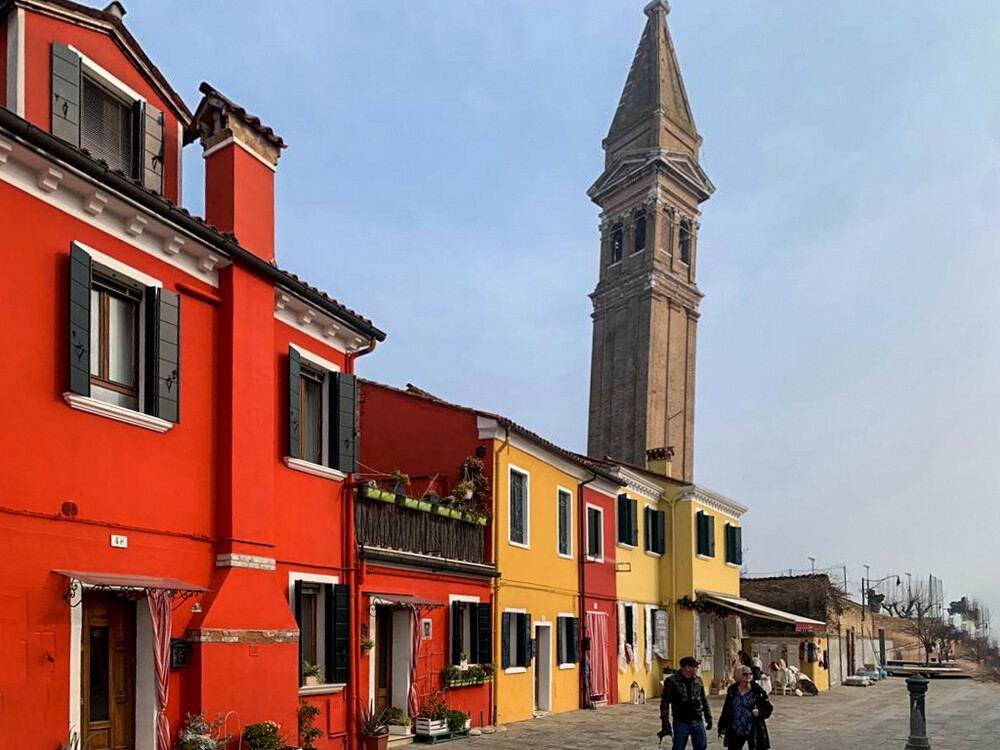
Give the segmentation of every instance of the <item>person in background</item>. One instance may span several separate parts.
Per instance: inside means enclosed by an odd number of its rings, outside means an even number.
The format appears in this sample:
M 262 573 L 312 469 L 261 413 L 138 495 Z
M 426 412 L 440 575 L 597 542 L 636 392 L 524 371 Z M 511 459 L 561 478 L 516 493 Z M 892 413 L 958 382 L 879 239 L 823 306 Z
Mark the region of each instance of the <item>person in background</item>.
M 664 680 L 660 706 L 661 729 L 657 736 L 662 740 L 666 736 L 673 736 L 673 750 L 685 750 L 690 736 L 693 750 L 705 750 L 707 746 L 707 733 L 712 727 L 712 718 L 702 679 L 697 675 L 699 662 L 695 657 L 687 656 L 680 660 L 680 672 L 669 676 Z M 672 710 L 673 716 L 672 724 L 670 716 Z
M 728 689 L 722 712 L 718 724 L 719 737 L 724 739 L 724 746 L 732 750 L 742 750 L 745 746 L 752 750 L 769 750 L 770 744 L 766 721 L 772 714 L 773 708 L 766 693 L 753 679 L 753 672 L 750 667 L 740 666 L 736 670 L 737 681 Z

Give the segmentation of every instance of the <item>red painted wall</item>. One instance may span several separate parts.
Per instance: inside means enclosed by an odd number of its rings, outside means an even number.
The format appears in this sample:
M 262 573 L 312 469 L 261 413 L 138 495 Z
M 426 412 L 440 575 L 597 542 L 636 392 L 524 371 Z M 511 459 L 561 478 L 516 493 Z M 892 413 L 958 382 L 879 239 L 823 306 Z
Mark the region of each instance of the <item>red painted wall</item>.
M 205 162 L 206 176 L 206 220 L 221 230 L 234 233 L 242 246 L 268 261 L 274 260 L 274 172 L 242 148 L 232 144 L 209 155 Z
M 25 14 L 25 118 L 46 131 L 51 131 L 51 43 L 55 41 L 72 46 L 138 93 L 164 113 L 164 195 L 176 203 L 179 195 L 178 184 L 178 119 L 171 106 L 158 95 L 153 87 L 108 34 L 83 28 L 27 10 Z
M 615 554 L 616 548 L 614 542 L 616 538 L 615 521 L 616 500 L 588 486 L 584 486 L 583 493 L 584 503 L 598 506 L 603 510 L 603 517 L 605 547 L 603 563 L 587 563 L 584 581 L 584 590 L 586 594 L 585 608 L 587 612 L 602 612 L 608 615 L 608 628 L 609 648 L 603 656 L 607 663 L 611 686 L 611 694 L 608 699 L 610 703 L 617 703 L 617 627 Z M 596 652 L 591 654 L 592 659 L 602 658 Z M 585 524 L 580 524 L 580 528 L 585 534 Z

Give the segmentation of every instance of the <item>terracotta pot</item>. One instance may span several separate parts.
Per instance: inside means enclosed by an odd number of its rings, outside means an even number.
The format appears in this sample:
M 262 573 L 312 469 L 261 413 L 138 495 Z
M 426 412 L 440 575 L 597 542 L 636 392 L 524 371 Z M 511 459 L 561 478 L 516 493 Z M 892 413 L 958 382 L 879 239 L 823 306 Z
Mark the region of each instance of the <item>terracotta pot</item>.
M 366 750 L 386 750 L 388 746 L 389 735 L 386 733 L 378 736 L 362 735 L 362 747 Z

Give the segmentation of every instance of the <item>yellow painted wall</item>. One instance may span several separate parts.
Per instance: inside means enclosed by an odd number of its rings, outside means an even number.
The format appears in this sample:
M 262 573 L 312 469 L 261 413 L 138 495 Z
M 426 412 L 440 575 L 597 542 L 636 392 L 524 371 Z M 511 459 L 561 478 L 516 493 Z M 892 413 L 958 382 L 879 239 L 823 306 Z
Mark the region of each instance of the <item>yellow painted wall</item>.
M 820 691 L 830 690 L 829 671 L 820 666 L 820 660 L 812 663 L 805 662 L 801 664 L 801 671 L 812 680 Z M 809 637 L 805 640 L 811 640 L 821 643 L 820 648 L 821 652 L 828 652 L 828 645 L 827 638 L 823 637 Z
M 502 577 L 497 580 L 495 658 L 497 669 L 495 683 L 498 724 L 532 719 L 536 660 L 523 672 L 516 668 L 505 671 L 501 666 L 502 635 L 500 614 L 506 609 L 522 609 L 530 613 L 533 625 L 541 621 L 551 623 L 551 657 L 550 671 L 552 676 L 551 713 L 579 709 L 579 667 L 561 669 L 556 662 L 556 619 L 562 612 L 579 617 L 579 582 L 576 558 L 578 539 L 577 489 L 578 479 L 519 449 L 496 442 L 499 458 L 499 469 L 496 484 L 495 522 L 498 526 L 499 540 L 495 552 L 497 567 Z M 509 480 L 511 467 L 528 474 L 528 549 L 509 544 Z M 559 488 L 569 491 L 573 499 L 573 559 L 559 557 L 557 550 L 557 493 Z

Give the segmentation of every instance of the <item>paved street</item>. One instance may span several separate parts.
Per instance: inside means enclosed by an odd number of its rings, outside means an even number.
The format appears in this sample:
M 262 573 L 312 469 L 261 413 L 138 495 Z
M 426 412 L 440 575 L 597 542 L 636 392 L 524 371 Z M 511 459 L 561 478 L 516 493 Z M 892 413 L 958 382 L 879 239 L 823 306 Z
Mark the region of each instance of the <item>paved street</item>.
M 859 750 L 904 750 L 908 732 L 908 699 L 904 680 L 891 679 L 868 688 L 839 688 L 816 697 L 774 696 L 775 713 L 769 724 L 774 750 Z M 568 750 L 572 748 L 630 750 L 657 747 L 658 706 L 648 704 L 644 706 L 614 706 L 594 712 L 580 711 L 512 725 L 507 731 L 468 740 L 489 750 Z M 928 732 L 933 750 L 994 750 L 1000 747 L 1000 687 L 966 680 L 932 681 L 928 697 Z M 713 730 L 709 748 L 722 748 L 721 742 Z M 716 718 L 721 710 L 721 698 L 712 698 Z

